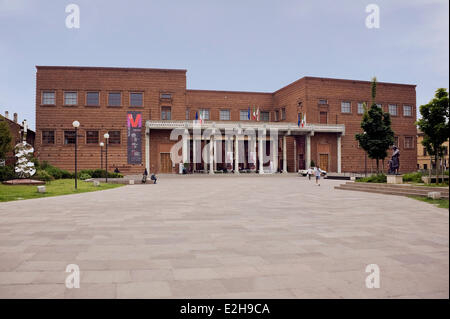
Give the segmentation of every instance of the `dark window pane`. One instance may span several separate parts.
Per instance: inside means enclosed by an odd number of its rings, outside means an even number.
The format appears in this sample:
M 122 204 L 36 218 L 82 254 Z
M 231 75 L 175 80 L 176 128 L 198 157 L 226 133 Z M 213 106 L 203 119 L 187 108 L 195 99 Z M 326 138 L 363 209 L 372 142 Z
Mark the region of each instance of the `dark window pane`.
M 86 102 L 88 106 L 98 106 L 99 104 L 99 92 L 88 92 L 86 98 Z
M 55 103 L 55 92 L 53 91 L 46 91 L 48 92 L 43 92 L 42 100 L 42 104 L 45 105 L 54 105 Z
M 168 93 L 163 93 L 159 96 L 163 99 L 170 99 L 172 98 L 172 94 Z
M 99 132 L 97 131 L 87 131 L 86 134 L 86 143 L 89 144 L 95 144 L 99 143 Z
M 64 144 L 75 144 L 75 137 L 76 139 L 75 131 L 64 131 Z
M 55 142 L 55 138 L 54 131 L 42 131 L 42 143 L 46 145 L 50 144 L 54 144 Z
M 171 108 L 169 107 L 163 107 L 161 110 L 161 119 L 164 120 L 171 120 Z
M 130 96 L 130 106 L 143 106 L 143 93 L 131 93 Z
M 108 100 L 108 106 L 121 106 L 121 93 L 109 93 Z
M 120 131 L 109 131 L 109 144 L 120 144 L 121 141 L 120 136 Z

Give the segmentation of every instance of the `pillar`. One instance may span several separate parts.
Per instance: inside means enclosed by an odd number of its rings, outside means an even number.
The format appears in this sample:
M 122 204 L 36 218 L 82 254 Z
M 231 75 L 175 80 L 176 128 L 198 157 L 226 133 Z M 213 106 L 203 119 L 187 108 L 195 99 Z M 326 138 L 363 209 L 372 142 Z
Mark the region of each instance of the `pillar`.
M 196 170 L 197 154 L 196 155 L 197 149 L 197 142 L 195 138 L 195 135 L 193 135 L 192 141 L 192 159 L 193 165 L 192 169 L 194 173 Z
M 150 130 L 147 126 L 146 128 L 145 139 L 145 166 L 147 170 L 147 171 L 150 175 Z
M 189 130 L 185 129 L 182 139 L 182 158 L 183 164 L 186 163 L 188 163 L 189 159 L 188 144 L 189 139 L 188 138 L 188 131 Z
M 213 153 L 214 159 L 213 163 L 214 171 L 218 170 L 217 169 L 217 156 L 218 158 L 217 149 L 217 141 L 214 137 L 213 144 Z
M 337 138 L 337 173 L 341 173 L 341 134 L 338 133 Z
M 209 172 L 210 174 L 214 174 L 214 137 L 213 134 L 210 138 L 209 149 L 209 167 L 210 171 Z
M 287 138 L 285 134 L 283 137 L 283 173 L 287 173 L 287 141 L 286 143 Z
M 259 142 L 258 150 L 259 164 L 259 174 L 264 174 L 263 165 L 263 148 L 264 150 L 263 143 L 264 139 L 260 136 L 258 136 Z
M 235 174 L 239 174 L 239 149 L 238 138 L 239 132 L 237 132 L 236 136 L 235 134 L 234 153 L 234 172 Z
M 311 135 L 309 134 L 307 134 L 305 139 L 306 155 L 306 163 L 305 168 L 308 169 L 310 168 L 311 158 Z

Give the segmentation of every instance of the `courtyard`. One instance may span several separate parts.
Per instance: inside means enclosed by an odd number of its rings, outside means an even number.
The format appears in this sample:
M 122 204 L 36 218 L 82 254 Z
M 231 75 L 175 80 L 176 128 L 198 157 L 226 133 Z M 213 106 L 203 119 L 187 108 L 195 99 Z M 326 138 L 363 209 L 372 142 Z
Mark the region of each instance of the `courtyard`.
M 449 218 L 448 211 L 420 201 L 404 197 L 339 190 L 333 188 L 342 181 L 323 180 L 320 188 L 306 178 L 290 175 L 266 176 L 161 176 L 156 185 L 132 185 L 98 192 L 0 203 L 0 298 L 449 298 Z M 78 264 L 81 273 L 80 288 L 67 289 L 65 285 L 67 264 Z M 377 264 L 380 271 L 380 288 L 366 288 L 366 265 Z

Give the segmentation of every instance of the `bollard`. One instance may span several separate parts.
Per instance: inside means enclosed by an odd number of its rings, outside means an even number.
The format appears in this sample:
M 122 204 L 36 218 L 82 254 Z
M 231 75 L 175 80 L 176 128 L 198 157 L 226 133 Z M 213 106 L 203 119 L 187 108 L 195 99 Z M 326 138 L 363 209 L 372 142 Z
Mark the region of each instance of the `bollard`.
M 46 187 L 44 186 L 37 186 L 37 192 L 40 193 L 45 193 L 46 191 Z
M 129 180 L 129 185 L 134 185 L 134 180 Z

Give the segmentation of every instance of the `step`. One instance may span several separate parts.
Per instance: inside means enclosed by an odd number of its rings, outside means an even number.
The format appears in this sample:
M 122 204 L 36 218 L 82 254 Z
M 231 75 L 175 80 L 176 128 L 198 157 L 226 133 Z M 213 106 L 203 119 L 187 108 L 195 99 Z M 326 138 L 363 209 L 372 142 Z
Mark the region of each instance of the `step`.
M 391 189 L 395 190 L 399 189 L 412 190 L 422 190 L 430 192 L 431 191 L 439 191 L 439 192 L 448 194 L 449 192 L 449 188 L 445 187 L 431 187 L 423 186 L 403 185 L 393 184 L 371 183 L 349 182 L 348 182 L 343 185 L 353 185 L 356 187 L 365 187 L 376 188 Z
M 400 189 L 396 190 L 388 189 L 377 188 L 355 187 L 348 186 L 344 184 L 343 185 L 337 186 L 334 188 L 337 189 L 355 191 L 367 192 L 393 195 L 404 196 L 420 196 L 427 197 L 428 193 L 428 191 L 424 190 L 406 190 Z M 441 193 L 441 198 L 449 198 L 448 193 L 446 194 Z

